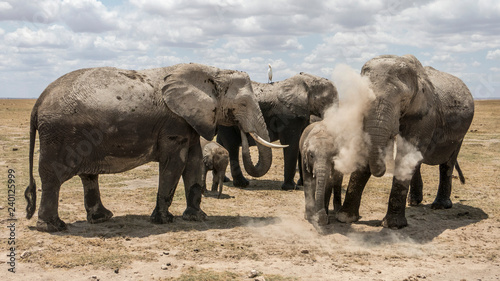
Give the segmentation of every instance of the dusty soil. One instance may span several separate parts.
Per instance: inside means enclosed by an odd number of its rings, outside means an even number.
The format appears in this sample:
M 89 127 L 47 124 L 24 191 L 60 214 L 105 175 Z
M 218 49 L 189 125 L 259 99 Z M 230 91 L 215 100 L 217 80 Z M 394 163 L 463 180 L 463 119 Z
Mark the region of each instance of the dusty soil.
M 156 163 L 151 163 L 122 174 L 100 176 L 103 203 L 115 214 L 109 222 L 91 225 L 87 223 L 83 202 L 83 191 L 79 178 L 74 178 L 63 185 L 60 194 L 60 216 L 68 225 L 68 230 L 60 233 L 42 233 L 35 230 L 37 214 L 30 220 L 25 219 L 23 192 L 28 182 L 28 148 L 29 116 L 34 100 L 0 100 L 0 162 L 3 187 L 0 192 L 1 274 L 11 280 L 288 280 L 500 280 L 500 206 L 499 202 L 500 162 L 500 101 L 477 101 L 475 118 L 463 144 L 459 160 L 466 179 L 465 186 L 455 180 L 452 195 L 454 207 L 447 210 L 431 210 L 430 206 L 436 193 L 438 181 L 438 168 L 426 166 L 422 171 L 424 182 L 424 203 L 417 207 L 407 207 L 408 227 L 400 230 L 383 229 L 380 224 L 386 210 L 391 177 L 371 178 L 363 196 L 360 221 L 353 224 L 341 224 L 331 217 L 331 223 L 320 233 L 304 219 L 304 196 L 302 190 L 280 191 L 283 167 L 281 151 L 275 150 L 273 166 L 268 174 L 258 179 L 251 179 L 251 185 L 246 189 L 235 188 L 229 183 L 225 186 L 223 199 L 203 197 L 202 208 L 209 216 L 206 222 L 185 222 L 180 217 L 185 207 L 183 184 L 179 185 L 170 211 L 177 217 L 173 224 L 156 225 L 149 223 L 149 216 L 154 207 L 158 173 Z M 10 239 L 7 185 L 9 168 L 15 170 L 15 204 L 15 273 L 9 272 Z M 36 174 L 38 186 L 41 182 Z

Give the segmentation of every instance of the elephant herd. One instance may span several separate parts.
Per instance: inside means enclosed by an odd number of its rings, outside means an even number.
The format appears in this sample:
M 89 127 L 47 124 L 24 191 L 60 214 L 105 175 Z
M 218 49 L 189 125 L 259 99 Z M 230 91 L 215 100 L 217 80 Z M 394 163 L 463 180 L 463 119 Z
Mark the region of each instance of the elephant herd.
M 214 182 L 212 189 L 220 198 L 225 170 L 229 163 L 234 186 L 245 187 L 250 183 L 243 175 L 238 155 L 240 146 L 245 170 L 250 176 L 261 177 L 268 171 L 272 162 L 272 148 L 284 148 L 283 190 L 295 189 L 294 179 L 298 161 L 300 176 L 298 184 L 304 184 L 305 218 L 315 224 L 328 224 L 329 203 L 333 192 L 333 207 L 337 219 L 342 222 L 358 221 L 362 191 L 371 175 L 379 177 L 385 174 L 384 149 L 397 141 L 396 168 L 404 162 L 409 153 L 418 152 L 421 157 L 412 165 L 409 177 L 394 176 L 386 215 L 382 222 L 384 227 L 399 228 L 407 225 L 405 214 L 406 201 L 415 206 L 422 201 L 421 164 L 439 165 L 440 177 L 438 192 L 432 208 L 451 208 L 450 194 L 453 168 L 459 170 L 457 158 L 464 137 L 472 121 L 474 110 L 472 95 L 460 79 L 430 67 L 424 67 L 413 55 L 399 56 L 385 55 L 371 59 L 362 67 L 361 75 L 368 78 L 375 97 L 370 103 L 363 119 L 363 129 L 370 138 L 366 163 L 351 173 L 344 201 L 341 205 L 342 174 L 335 167 L 335 160 L 340 151 L 331 132 L 325 128 L 325 113 L 328 108 L 341 106 L 336 87 L 328 80 L 304 72 L 282 81 L 270 83 L 252 82 L 246 73 L 191 63 L 138 71 L 106 67 L 82 69 L 68 73 L 51 83 L 38 98 L 31 113 L 29 159 L 29 184 L 25 192 L 27 218 L 31 219 L 36 209 L 36 184 L 33 174 L 35 141 L 38 130 L 40 146 L 38 167 L 42 190 L 36 230 L 51 232 L 66 230 L 66 224 L 58 216 L 59 189 L 64 182 L 77 175 L 81 178 L 84 190 L 84 203 L 89 223 L 98 223 L 108 220 L 114 215 L 101 203 L 98 174 L 120 173 L 152 161 L 159 163 L 159 179 L 156 206 L 151 215 L 151 222 L 162 224 L 172 222 L 174 216 L 168 211 L 181 175 L 184 182 L 187 206 L 182 216 L 186 220 L 203 221 L 207 215 L 200 208 L 202 193 L 207 192 L 205 181 L 207 170 L 213 170 Z M 253 164 L 249 148 L 256 144 L 258 151 L 258 162 Z M 410 144 L 413 150 L 405 149 L 400 140 Z M 218 143 L 210 142 L 215 135 Z M 282 145 L 273 144 L 278 139 Z

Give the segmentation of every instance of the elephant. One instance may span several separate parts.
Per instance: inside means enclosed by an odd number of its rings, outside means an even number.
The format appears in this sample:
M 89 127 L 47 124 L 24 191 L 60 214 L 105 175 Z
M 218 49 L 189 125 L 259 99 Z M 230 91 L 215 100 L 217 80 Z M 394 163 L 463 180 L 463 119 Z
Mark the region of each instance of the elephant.
M 281 144 L 289 146 L 284 149 L 284 181 L 281 188 L 287 190 L 295 189 L 294 177 L 296 172 L 299 147 L 299 140 L 302 132 L 314 116 L 322 118 L 326 109 L 333 105 L 338 104 L 338 93 L 333 83 L 329 80 L 305 73 L 301 73 L 282 81 L 267 83 L 251 82 L 266 123 L 271 141 L 280 140 Z M 217 138 L 217 142 L 224 146 L 228 150 L 230 157 L 230 168 L 234 186 L 241 187 L 247 187 L 249 182 L 243 175 L 240 167 L 238 155 L 240 145 L 242 144 L 238 127 L 219 126 Z M 257 171 L 243 159 L 243 163 L 246 171 L 250 176 L 259 177 L 264 175 L 263 169 Z M 268 169 L 272 162 L 271 158 L 260 157 L 258 162 Z M 302 174 L 298 182 L 302 183 Z M 263 154 L 259 156 L 269 156 Z
M 398 145 L 395 160 L 395 171 L 403 167 L 405 162 L 412 153 L 420 156 L 407 167 L 410 171 L 407 176 L 394 175 L 386 214 L 381 225 L 390 228 L 401 228 L 407 226 L 405 214 L 406 200 L 410 188 L 410 200 L 414 206 L 422 201 L 422 182 L 420 171 L 420 164 L 439 165 L 440 179 L 437 195 L 431 207 L 435 209 L 453 207 L 450 197 L 452 186 L 452 175 L 463 140 L 473 119 L 474 111 L 474 103 L 472 95 L 466 85 L 458 78 L 430 67 L 423 67 L 416 57 L 412 55 L 399 56 L 383 55 L 374 58 L 365 63 L 360 73 L 371 81 L 370 87 L 376 96 L 371 103 L 363 122 L 364 131 L 369 135 L 371 143 L 368 149 L 367 164 L 352 173 L 349 182 L 345 199 L 337 218 L 340 222 L 352 222 L 359 219 L 359 208 L 362 192 L 370 176 L 381 177 L 385 174 L 384 149 L 393 143 L 394 137 L 398 135 L 400 141 L 409 145 Z
M 204 220 L 207 216 L 200 207 L 202 189 L 201 174 L 202 153 L 200 145 L 200 136 L 210 140 L 216 135 L 217 125 L 237 126 L 243 131 L 259 138 L 259 153 L 271 155 L 271 149 L 263 145 L 270 145 L 266 125 L 254 94 L 249 76 L 244 72 L 219 69 L 214 67 L 191 63 L 138 71 L 105 67 L 81 69 L 66 74 L 51 83 L 42 93 L 33 107 L 30 123 L 29 171 L 30 175 L 29 184 L 25 191 L 25 197 L 27 201 L 26 216 L 30 220 L 36 209 L 36 185 L 33 175 L 33 161 L 36 133 L 39 132 L 39 172 L 41 183 L 41 198 L 36 230 L 50 232 L 62 231 L 68 227 L 59 217 L 58 208 L 60 186 L 75 175 L 80 176 L 84 190 L 84 203 L 89 224 L 109 220 L 114 214 L 103 206 L 100 196 L 98 178 L 100 174 L 120 173 L 150 162 L 159 162 L 159 179 L 156 206 L 151 216 L 151 222 L 161 224 L 172 222 L 174 217 L 169 210 L 180 176 L 184 181 L 187 206 L 182 216 L 186 220 Z
M 333 202 L 334 212 L 339 212 L 341 205 L 341 190 L 343 178 L 343 174 L 335 169 L 334 159 L 339 152 L 333 137 L 322 120 L 311 124 L 305 128 L 300 139 L 301 168 L 303 172 L 304 182 L 305 208 L 305 219 L 317 225 L 324 225 L 328 224 L 328 214 L 330 198 L 333 190 Z
M 203 138 L 200 138 L 200 142 L 203 155 L 202 175 L 203 191 L 205 195 L 209 192 L 206 187 L 206 175 L 208 171 L 212 170 L 213 177 L 213 181 L 211 189 L 212 192 L 216 192 L 218 187 L 218 193 L 217 198 L 220 199 L 222 194 L 225 172 L 229 162 L 229 154 L 227 150 L 219 144 L 215 142 L 209 141 Z

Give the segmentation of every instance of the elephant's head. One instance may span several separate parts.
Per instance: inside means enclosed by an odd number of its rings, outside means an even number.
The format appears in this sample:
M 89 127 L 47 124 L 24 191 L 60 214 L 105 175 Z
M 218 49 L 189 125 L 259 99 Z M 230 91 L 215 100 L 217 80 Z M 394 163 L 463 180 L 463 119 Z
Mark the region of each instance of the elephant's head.
M 301 116 L 307 118 L 311 116 L 315 116 L 322 119 L 326 110 L 333 105 L 338 105 L 338 95 L 337 90 L 333 83 L 327 79 L 301 72 L 301 73 L 281 82 L 280 81 L 281 91 L 278 96 L 279 102 L 285 105 L 286 108 L 295 116 Z
M 425 116 L 432 106 L 432 96 L 434 91 L 433 87 L 428 78 L 422 65 L 414 56 L 410 55 L 400 56 L 384 55 L 372 59 L 363 66 L 361 72 L 361 76 L 367 76 L 371 83 L 371 87 L 376 96 L 375 100 L 371 103 L 368 113 L 364 120 L 364 130 L 369 134 L 371 142 L 368 161 L 371 173 L 378 177 L 384 175 L 386 168 L 384 158 L 384 151 L 400 131 L 402 125 L 401 120 L 410 116 L 416 120 Z
M 212 140 L 216 132 L 217 125 L 232 126 L 238 126 L 242 132 L 249 133 L 259 142 L 259 159 L 269 159 L 269 163 L 258 162 L 255 167 L 260 173 L 265 174 L 271 165 L 271 147 L 275 145 L 269 143 L 268 131 L 253 91 L 249 77 L 246 73 L 232 70 L 223 70 L 213 67 L 197 64 L 182 64 L 174 67 L 172 71 L 164 78 L 165 83 L 162 89 L 163 99 L 170 110 L 183 118 L 203 137 L 208 140 Z
M 333 83 L 327 79 L 309 74 L 305 73 L 300 73 L 305 85 L 307 94 L 307 101 L 309 114 L 319 117 L 322 119 L 326 110 L 333 105 L 338 105 L 339 99 L 337 90 Z

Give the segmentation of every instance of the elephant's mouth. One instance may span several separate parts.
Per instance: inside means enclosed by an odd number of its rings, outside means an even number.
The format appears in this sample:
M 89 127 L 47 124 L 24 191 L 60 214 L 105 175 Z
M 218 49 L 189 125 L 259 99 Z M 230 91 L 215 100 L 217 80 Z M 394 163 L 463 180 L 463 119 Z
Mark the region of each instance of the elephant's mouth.
M 257 134 L 253 132 L 249 132 L 250 136 L 257 142 L 267 147 L 274 148 L 284 148 L 288 147 L 288 145 L 284 145 L 274 144 L 269 142 L 265 140 Z

